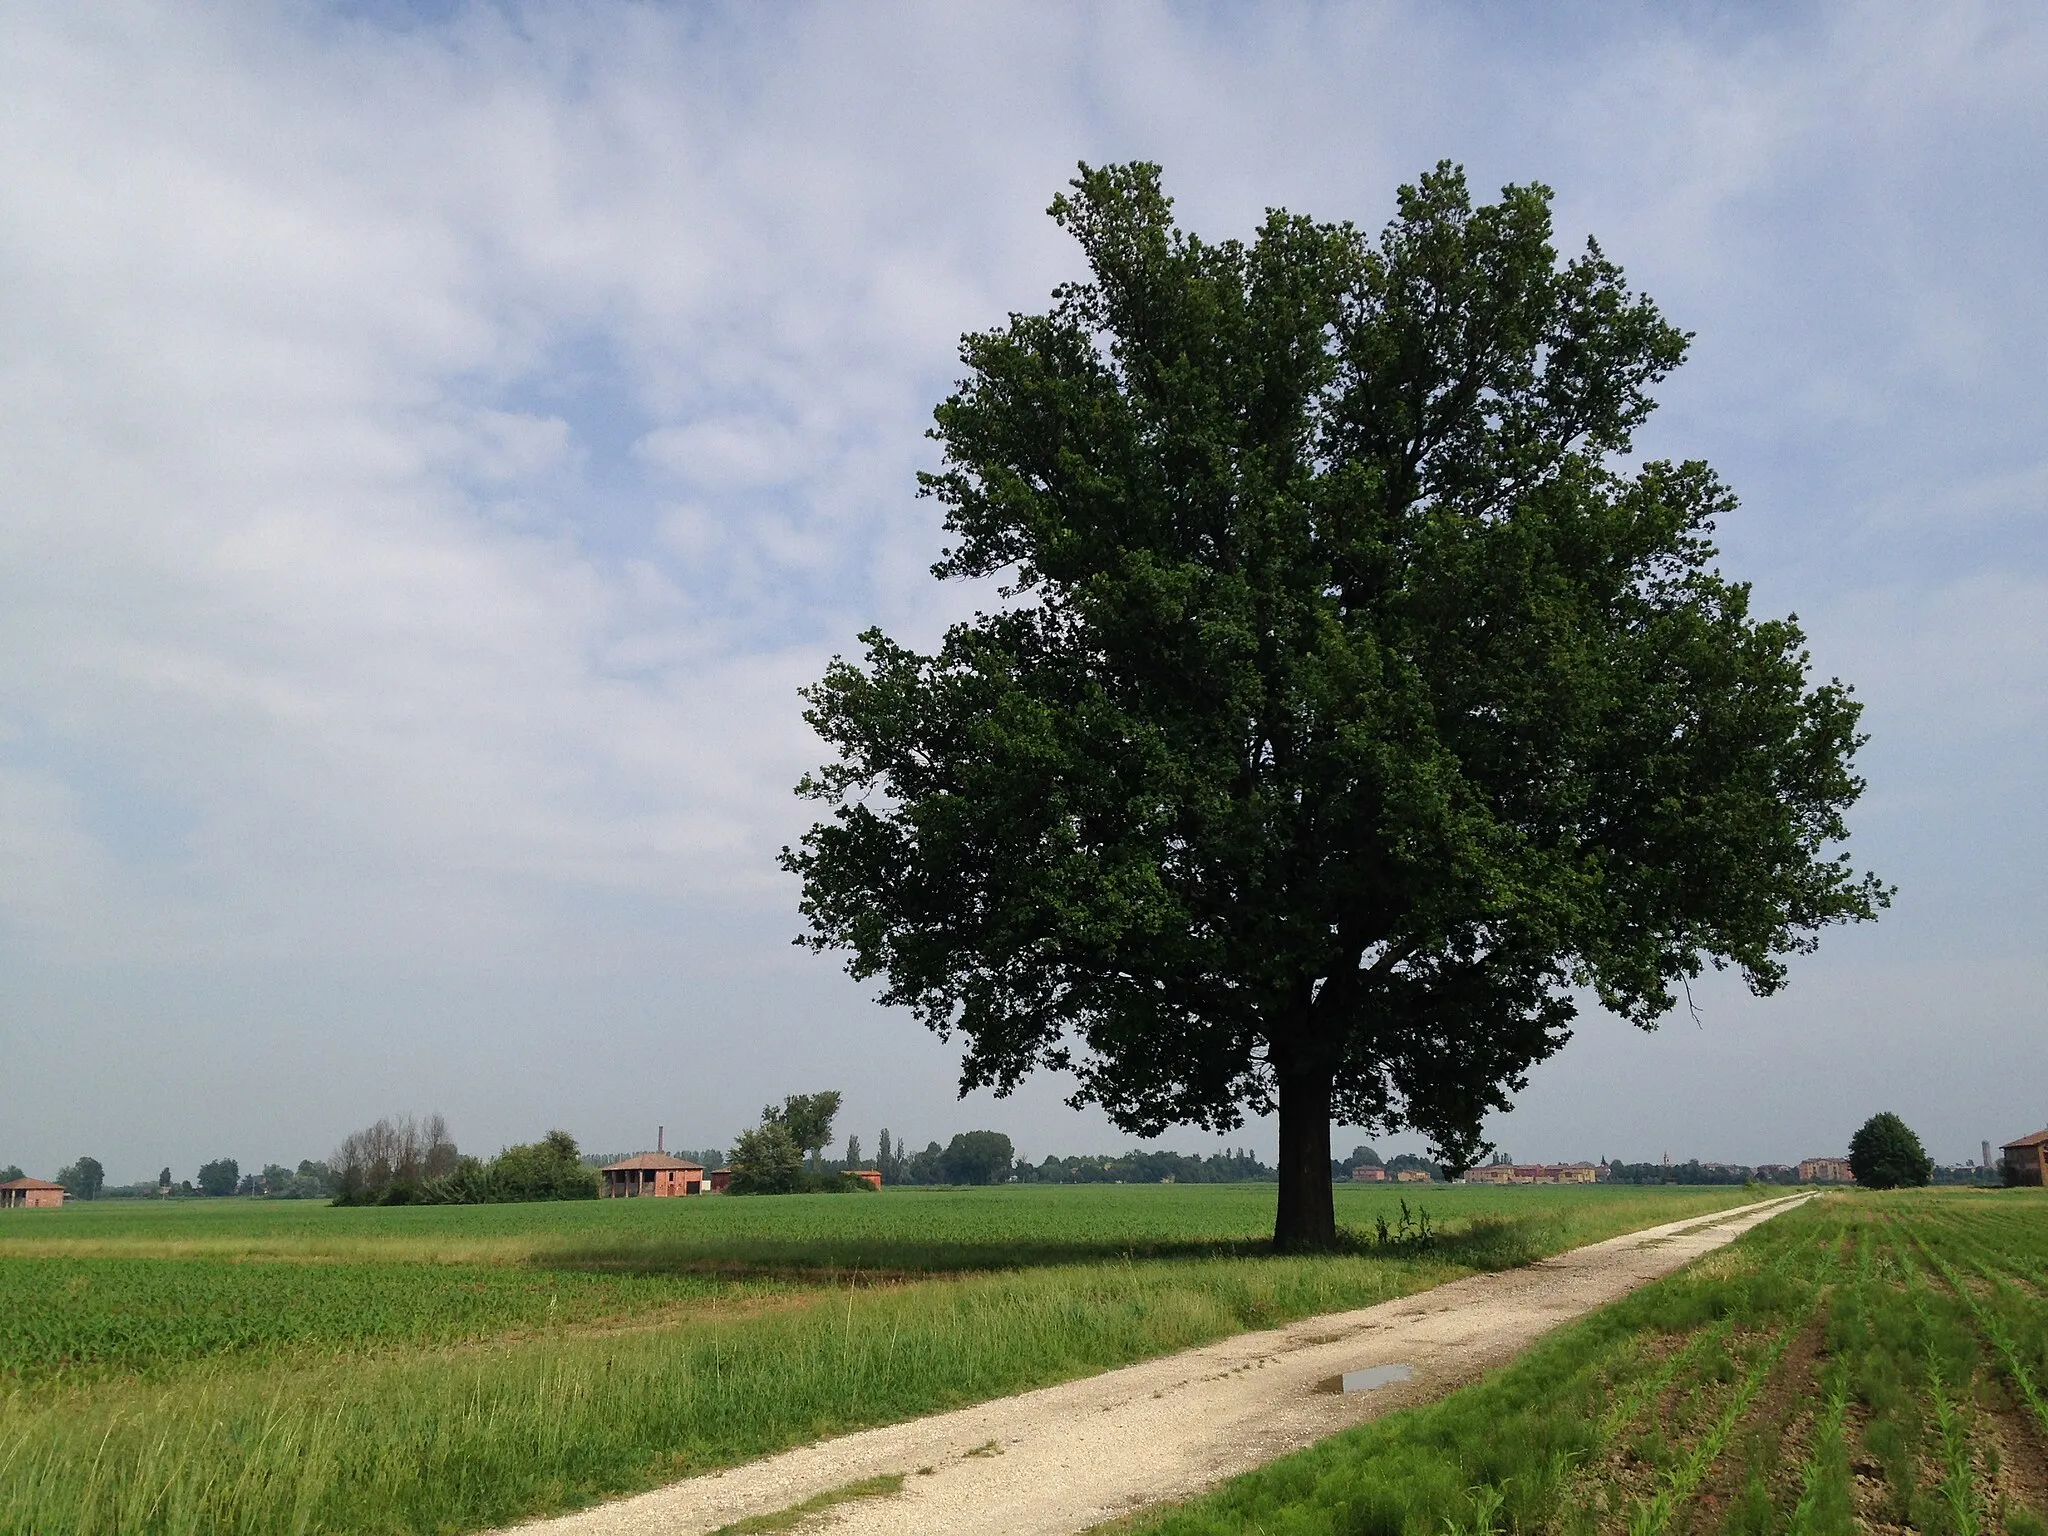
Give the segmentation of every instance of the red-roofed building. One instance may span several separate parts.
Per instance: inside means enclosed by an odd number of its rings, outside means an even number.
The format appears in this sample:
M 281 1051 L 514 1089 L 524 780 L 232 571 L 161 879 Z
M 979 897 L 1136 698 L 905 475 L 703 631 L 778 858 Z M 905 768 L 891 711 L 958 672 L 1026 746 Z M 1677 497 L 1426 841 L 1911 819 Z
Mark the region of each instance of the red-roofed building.
M 2048 1185 L 2048 1128 L 2003 1146 L 2003 1162 L 2013 1169 L 2016 1182 L 2023 1185 L 2041 1186 Z
M 22 1178 L 0 1184 L 0 1208 L 55 1208 L 61 1206 L 65 1198 L 65 1191 L 61 1185 L 32 1178 Z
M 705 1189 L 703 1165 L 675 1158 L 663 1152 L 641 1153 L 601 1169 L 601 1196 L 606 1197 L 675 1197 L 700 1194 Z

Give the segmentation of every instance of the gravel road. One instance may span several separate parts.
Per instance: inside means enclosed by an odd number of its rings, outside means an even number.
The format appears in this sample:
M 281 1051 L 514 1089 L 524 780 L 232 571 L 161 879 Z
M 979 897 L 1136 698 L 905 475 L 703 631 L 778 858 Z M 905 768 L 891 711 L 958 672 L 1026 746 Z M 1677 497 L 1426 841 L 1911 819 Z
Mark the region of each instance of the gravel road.
M 1239 1335 L 1198 1349 L 952 1412 L 828 1440 L 578 1513 L 518 1526 L 519 1536 L 703 1536 L 742 1518 L 783 1511 L 825 1492 L 889 1473 L 907 1474 L 900 1493 L 844 1503 L 805 1519 L 800 1530 L 846 1536 L 1066 1536 L 1145 1506 L 1187 1496 L 1363 1420 L 1440 1397 L 1510 1359 L 1545 1331 L 1627 1294 L 1808 1198 L 1804 1195 L 1754 1204 L 1610 1239 L 1519 1269 L 1475 1276 L 1365 1309 L 1313 1318 L 1276 1330 Z M 1390 1365 L 1407 1365 L 1408 1379 L 1354 1394 L 1330 1389 L 1342 1375 Z

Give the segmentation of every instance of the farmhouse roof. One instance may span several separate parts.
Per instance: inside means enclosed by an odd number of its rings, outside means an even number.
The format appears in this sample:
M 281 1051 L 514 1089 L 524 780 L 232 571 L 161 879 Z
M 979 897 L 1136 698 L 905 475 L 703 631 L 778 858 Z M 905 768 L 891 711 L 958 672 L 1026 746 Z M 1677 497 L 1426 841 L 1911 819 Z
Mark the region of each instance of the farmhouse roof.
M 2004 1149 L 2023 1148 L 2041 1145 L 2048 1142 L 2048 1129 L 2044 1129 L 2035 1133 L 2004 1144 Z
M 702 1171 L 702 1165 L 679 1159 L 665 1153 L 654 1152 L 639 1154 L 609 1165 L 602 1171 L 629 1170 L 691 1170 Z
M 15 1190 L 57 1190 L 64 1187 L 59 1184 L 28 1177 L 0 1183 L 0 1189 Z

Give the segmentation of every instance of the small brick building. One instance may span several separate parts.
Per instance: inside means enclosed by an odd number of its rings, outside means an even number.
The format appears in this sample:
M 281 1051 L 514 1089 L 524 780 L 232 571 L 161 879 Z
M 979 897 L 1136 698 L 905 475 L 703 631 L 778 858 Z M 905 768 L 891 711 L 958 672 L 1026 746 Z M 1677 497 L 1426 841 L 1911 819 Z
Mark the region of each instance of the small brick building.
M 0 1184 L 0 1208 L 54 1208 L 63 1205 L 65 1192 L 61 1185 L 32 1178 L 22 1178 Z
M 2022 1185 L 2039 1186 L 2048 1185 L 2048 1128 L 2002 1146 L 2003 1162 L 2013 1168 L 2015 1181 Z
M 601 1196 L 606 1197 L 679 1197 L 703 1193 L 706 1186 L 703 1165 L 676 1158 L 663 1152 L 652 1152 L 624 1159 L 601 1169 Z

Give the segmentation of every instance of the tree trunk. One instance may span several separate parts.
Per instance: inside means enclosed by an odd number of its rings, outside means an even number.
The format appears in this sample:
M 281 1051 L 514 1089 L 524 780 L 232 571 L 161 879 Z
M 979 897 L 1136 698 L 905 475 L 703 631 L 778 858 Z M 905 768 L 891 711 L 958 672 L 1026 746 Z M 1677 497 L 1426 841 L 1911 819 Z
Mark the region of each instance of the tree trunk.
M 1279 1071 L 1279 1185 L 1274 1247 L 1280 1253 L 1327 1251 L 1337 1245 L 1331 1163 L 1330 1119 L 1333 1078 L 1330 1071 L 1299 1067 Z

